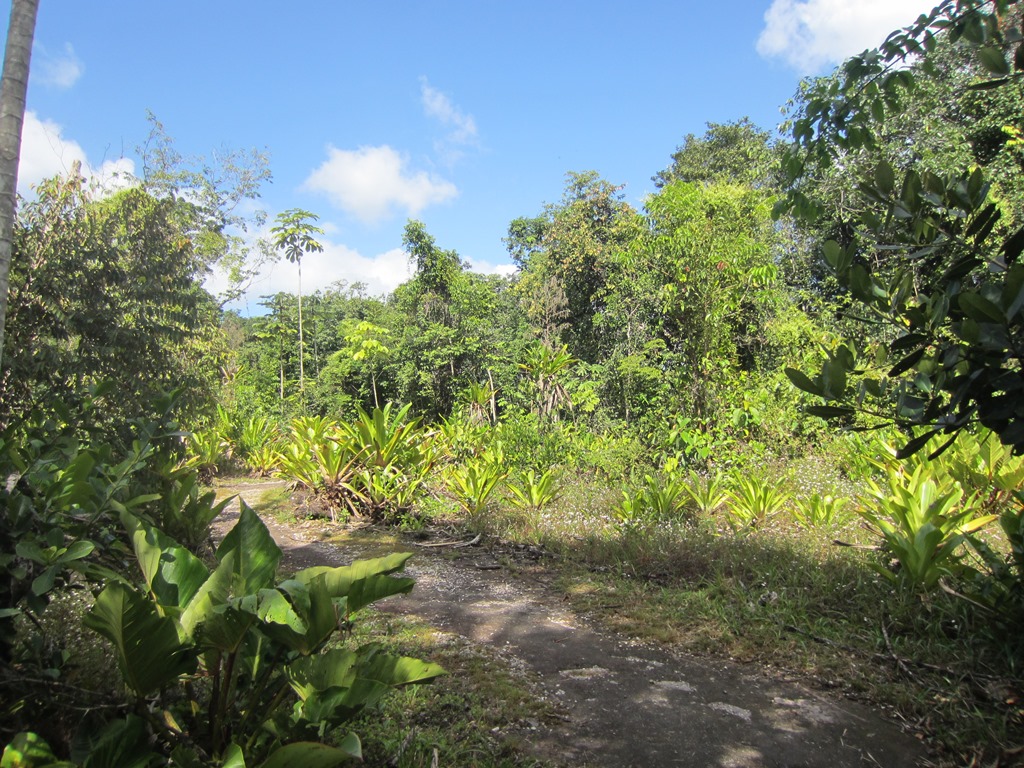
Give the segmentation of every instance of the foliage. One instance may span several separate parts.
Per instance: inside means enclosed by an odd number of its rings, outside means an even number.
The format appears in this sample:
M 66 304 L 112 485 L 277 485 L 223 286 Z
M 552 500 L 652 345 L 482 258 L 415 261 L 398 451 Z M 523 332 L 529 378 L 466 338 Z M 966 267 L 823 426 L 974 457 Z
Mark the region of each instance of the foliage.
M 533 510 L 541 510 L 557 498 L 559 491 L 557 475 L 549 468 L 538 476 L 533 470 L 529 470 L 519 476 L 519 483 L 508 482 L 505 487 L 511 495 L 512 503 L 518 506 Z
M 479 456 L 471 458 L 462 463 L 449 467 L 445 475 L 445 484 L 448 491 L 471 519 L 478 521 L 487 508 L 493 494 L 500 488 L 508 473 L 504 466 L 504 454 L 500 443 L 494 443 Z
M 80 175 L 41 183 L 36 199 L 21 206 L 16 231 L 4 363 L 0 376 L 0 399 L 5 405 L 2 423 L 55 402 L 74 409 L 89 388 L 106 381 L 115 384 L 92 402 L 93 428 L 116 440 L 110 431 L 131 423 L 160 392 L 179 388 L 184 394 L 176 403 L 179 418 L 193 422 L 212 406 L 219 352 L 214 334 L 216 305 L 202 287 L 207 265 L 179 225 L 174 201 L 154 198 L 139 188 L 129 188 L 103 200 L 93 199 Z
M 529 349 L 526 360 L 520 367 L 533 384 L 535 395 L 534 405 L 535 411 L 540 418 L 553 421 L 559 420 L 560 412 L 565 408 L 572 408 L 571 399 L 560 378 L 578 361 L 570 355 L 564 345 L 558 349 L 553 349 L 540 342 Z
M 304 398 L 305 393 L 304 356 L 304 332 L 302 306 L 301 263 L 304 255 L 323 252 L 323 246 L 315 239 L 315 235 L 324 233 L 322 229 L 313 224 L 319 217 L 305 210 L 299 209 L 290 209 L 277 214 L 275 226 L 271 230 L 274 248 L 283 252 L 288 261 L 297 264 L 299 278 L 298 297 L 298 336 L 299 382 L 300 395 Z
M 681 479 L 669 473 L 661 476 L 644 475 L 643 482 L 639 487 L 628 487 L 622 491 L 622 499 L 613 512 L 617 519 L 628 529 L 635 529 L 661 522 L 672 522 L 681 519 L 687 499 L 686 483 Z
M 154 502 L 153 517 L 159 528 L 193 552 L 197 552 L 209 543 L 211 525 L 230 503 L 234 497 L 228 497 L 217 502 L 216 490 L 205 490 L 201 487 L 202 477 L 187 465 L 163 471 L 160 499 Z
M 437 665 L 382 653 L 374 643 L 351 649 L 333 642 L 341 627 L 361 608 L 385 597 L 411 590 L 412 580 L 390 576 L 402 568 L 409 555 L 394 555 L 338 568 L 316 567 L 300 571 L 284 581 L 274 582 L 281 553 L 258 517 L 244 503 L 239 521 L 217 549 L 213 571 L 170 538 L 126 513 L 122 517 L 131 537 L 145 584 L 140 588 L 121 580 L 111 581 L 98 595 L 85 623 L 110 641 L 127 688 L 141 703 L 155 698 L 160 716 L 142 706 L 143 720 L 124 720 L 120 750 L 134 749 L 140 764 L 286 765 L 295 764 L 333 766 L 360 754 L 360 739 L 351 733 L 331 748 L 317 742 L 378 700 L 393 687 L 428 681 L 443 672 Z M 86 765 L 98 764 L 96 746 Z
M 722 507 L 729 499 L 729 494 L 725 489 L 724 478 L 720 472 L 701 474 L 691 470 L 683 486 L 683 490 L 689 495 L 698 513 L 704 516 L 710 516 Z
M 745 474 L 733 476 L 728 496 L 727 521 L 734 532 L 745 533 L 759 528 L 770 518 L 786 507 L 790 500 L 789 492 L 768 480 Z
M 259 477 L 271 474 L 277 467 L 280 459 L 280 448 L 281 438 L 279 429 L 266 415 L 250 416 L 243 426 L 234 449 L 235 453 L 249 470 Z
M 832 525 L 839 520 L 844 510 L 849 505 L 850 500 L 846 498 L 827 494 L 814 493 L 806 497 L 795 497 L 792 501 L 791 509 L 794 517 L 799 523 L 808 528 L 813 528 Z
M 769 132 L 760 129 L 745 117 L 739 120 L 723 124 L 708 123 L 706 132 L 701 138 L 688 133 L 682 145 L 672 155 L 672 165 L 652 178 L 659 188 L 676 181 L 688 183 L 707 183 L 717 181 L 725 181 L 754 187 L 768 185 L 772 187 L 780 186 L 778 163 L 781 147 L 773 143 Z
M 230 451 L 230 445 L 219 430 L 212 428 L 204 430 L 200 430 L 189 433 L 186 440 L 187 463 L 196 470 L 203 481 L 209 482 L 218 471 Z
M 869 482 L 869 499 L 858 511 L 883 537 L 887 551 L 898 560 L 900 567 L 897 574 L 885 567 L 879 567 L 879 572 L 894 580 L 901 580 L 913 588 L 928 589 L 935 588 L 940 578 L 957 572 L 967 534 L 982 528 L 995 519 L 992 515 L 977 516 L 978 501 L 975 495 L 967 495 L 959 485 L 941 480 L 926 461 L 918 461 L 912 471 L 889 470 L 885 488 Z
M 357 486 L 366 500 L 365 508 L 374 519 L 396 519 L 409 510 L 433 466 L 435 458 L 429 436 L 419 425 L 419 420 L 408 418 L 410 408 L 408 404 L 395 411 L 389 402 L 383 409 L 375 408 L 371 414 L 357 408 L 358 418 L 344 427 L 358 453 L 359 469 Z
M 849 419 L 858 409 L 908 427 L 928 427 L 902 448 L 902 456 L 918 451 L 937 433 L 951 436 L 933 452 L 939 452 L 963 429 L 977 422 L 996 432 L 1003 442 L 1019 450 L 1024 444 L 1021 350 L 1024 267 L 1016 263 L 1024 245 L 1024 234 L 1013 207 L 1004 204 L 981 165 L 956 160 L 949 149 L 943 163 L 918 160 L 897 163 L 879 151 L 881 137 L 907 102 L 914 103 L 919 92 L 912 88 L 935 73 L 943 47 L 958 44 L 975 59 L 954 70 L 971 75 L 961 87 L 983 92 L 1017 82 L 1021 36 L 1008 2 L 946 1 L 908 28 L 891 35 L 881 47 L 848 60 L 839 77 L 821 83 L 809 93 L 791 128 L 795 142 L 784 164 L 792 186 L 784 206 L 810 220 L 823 214 L 807 193 L 816 168 L 840 164 L 858 152 L 872 158 L 857 187 L 859 221 L 846 223 L 844 235 L 824 242 L 823 255 L 845 289 L 887 333 L 873 344 L 852 341 L 830 352 L 819 374 L 812 377 L 789 371 L 793 384 L 829 402 L 811 411 L 827 418 Z M 913 67 L 901 64 L 918 56 Z

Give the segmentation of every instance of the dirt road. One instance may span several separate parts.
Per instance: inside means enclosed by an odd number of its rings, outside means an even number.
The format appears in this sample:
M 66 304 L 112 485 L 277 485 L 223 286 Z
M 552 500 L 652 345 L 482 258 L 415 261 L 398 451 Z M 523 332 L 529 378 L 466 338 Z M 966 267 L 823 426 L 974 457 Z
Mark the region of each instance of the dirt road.
M 408 547 L 417 553 L 405 571 L 418 581 L 412 595 L 385 601 L 381 609 L 420 617 L 438 628 L 499 649 L 518 659 L 540 679 L 546 695 L 559 702 L 569 719 L 556 727 L 541 727 L 531 745 L 539 754 L 572 766 L 726 768 L 852 768 L 856 766 L 901 767 L 923 765 L 924 749 L 917 740 L 866 706 L 813 691 L 796 681 L 772 678 L 749 666 L 689 657 L 610 633 L 568 610 L 559 596 L 535 576 L 527 576 L 501 565 L 482 548 L 422 546 L 436 542 L 410 542 Z M 293 565 L 344 565 L 363 553 L 320 541 L 317 529 L 265 521 Z M 263 486 L 233 488 L 253 502 Z M 228 527 L 238 510 L 236 503 L 217 526 Z

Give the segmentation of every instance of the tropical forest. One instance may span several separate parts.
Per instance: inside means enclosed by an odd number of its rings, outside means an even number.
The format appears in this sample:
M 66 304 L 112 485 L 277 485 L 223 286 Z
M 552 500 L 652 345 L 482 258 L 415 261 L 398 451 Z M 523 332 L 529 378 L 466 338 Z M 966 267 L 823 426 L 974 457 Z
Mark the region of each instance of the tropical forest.
M 416 218 L 406 221 L 402 242 L 413 276 L 385 296 L 356 281 L 263 295 L 255 312 L 234 311 L 204 283 L 213 267 L 229 269 L 238 287 L 267 259 L 301 263 L 322 247 L 318 213 L 294 207 L 260 224 L 247 213 L 271 175 L 267 157 L 246 150 L 199 162 L 178 154 L 169 132 L 151 115 L 142 177 L 112 194 L 91 186 L 77 170 L 44 182 L 8 216 L 0 372 L 0 740 L 2 768 L 192 766 L 533 766 L 560 764 L 503 735 L 509 722 L 556 720 L 496 658 L 456 652 L 416 625 L 376 610 L 417 587 L 405 569 L 449 546 L 487 552 L 508 582 L 523 562 L 543 570 L 561 602 L 610 631 L 699 660 L 738 662 L 866 706 L 903 730 L 927 766 L 1011 766 L 1024 761 L 1024 9 L 1015 0 L 950 0 L 826 76 L 803 80 L 778 132 L 739 115 L 665 149 L 665 167 L 648 169 L 656 189 L 636 208 L 615 181 L 588 170 L 565 171 L 562 197 L 523 211 L 502 234 L 515 274 L 479 274 Z M 271 533 L 280 527 L 310 532 L 359 554 L 340 564 L 293 561 Z

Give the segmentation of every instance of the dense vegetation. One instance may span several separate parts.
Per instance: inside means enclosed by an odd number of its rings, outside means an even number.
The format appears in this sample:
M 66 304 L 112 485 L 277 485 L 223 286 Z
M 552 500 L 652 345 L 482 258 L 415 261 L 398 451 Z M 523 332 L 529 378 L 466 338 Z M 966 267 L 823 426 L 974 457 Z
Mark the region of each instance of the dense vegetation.
M 394 576 L 404 556 L 277 578 L 278 551 L 250 511 L 214 550 L 208 524 L 224 507 L 201 483 L 224 470 L 285 477 L 303 494 L 305 513 L 342 521 L 353 515 L 408 529 L 451 518 L 477 531 L 544 546 L 575 568 L 571 595 L 632 595 L 611 618 L 644 628 L 644 610 L 679 616 L 660 639 L 790 665 L 893 705 L 927 732 L 942 760 L 1011 758 L 1024 738 L 1021 692 L 1024 615 L 1024 461 L 1022 343 L 1024 220 L 1020 15 L 1015 3 L 948 2 L 883 46 L 802 87 L 791 109 L 792 142 L 742 119 L 684 138 L 640 210 L 626 204 L 621 188 L 591 172 L 569 172 L 562 200 L 510 222 L 505 242 L 518 271 L 512 278 L 474 274 L 417 221 L 407 222 L 403 241 L 416 275 L 388 296 L 370 297 L 360 284 L 265 297 L 259 317 L 223 312 L 201 283 L 217 263 L 241 273 L 277 251 L 296 262 L 319 248 L 314 214 L 293 209 L 278 216 L 271 241 L 247 253 L 236 209 L 267 175 L 262 157 L 237 155 L 214 177 L 190 169 L 155 123 L 146 180 L 109 198 L 91 193 L 76 174 L 44 184 L 18 214 L 0 389 L 0 497 L 0 609 L 5 765 L 93 765 L 333 765 L 360 751 L 358 738 L 334 732 L 393 687 L 437 677 L 438 666 L 350 642 L 351 613 L 412 583 Z M 99 650 L 62 622 L 84 611 L 85 625 L 108 643 L 124 684 L 94 673 Z M 869 660 L 865 665 L 818 658 L 817 644 Z

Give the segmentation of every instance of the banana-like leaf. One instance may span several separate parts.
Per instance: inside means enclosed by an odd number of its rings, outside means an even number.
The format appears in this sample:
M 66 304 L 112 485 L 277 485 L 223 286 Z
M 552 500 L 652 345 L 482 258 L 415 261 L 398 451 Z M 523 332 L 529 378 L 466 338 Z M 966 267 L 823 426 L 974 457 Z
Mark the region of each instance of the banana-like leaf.
M 243 643 L 249 630 L 257 621 L 255 611 L 239 608 L 240 601 L 235 601 L 231 604 L 214 606 L 211 613 L 205 616 L 203 622 L 195 629 L 196 641 L 201 648 L 231 653 L 237 650 Z
M 288 605 L 292 614 L 298 618 L 299 622 L 284 620 L 291 617 L 276 600 L 273 605 L 274 609 L 282 612 L 280 616 L 269 611 L 259 614 L 263 624 L 261 628 L 266 635 L 305 656 L 318 651 L 338 626 L 339 611 L 326 587 L 325 578 L 321 576 L 306 584 L 296 580 L 283 581 L 275 591 Z
M 335 648 L 321 654 L 298 659 L 287 666 L 286 672 L 289 682 L 301 700 L 305 700 L 315 692 L 321 692 L 333 688 L 345 688 L 351 685 L 356 675 L 355 668 L 360 659 L 358 653 L 340 648 Z
M 348 566 L 334 568 L 321 566 L 305 569 L 296 573 L 293 578 L 298 581 L 308 583 L 318 576 L 323 576 L 327 590 L 333 598 L 347 597 L 347 612 L 352 613 L 376 601 L 395 594 L 408 593 L 414 585 L 413 579 L 388 576 L 403 568 L 412 553 L 396 553 L 385 557 L 356 561 Z
M 100 593 L 93 608 L 85 615 L 84 624 L 111 641 L 115 647 L 118 663 L 127 684 L 140 696 L 146 696 L 182 675 L 193 672 L 197 664 L 194 648 L 180 639 L 178 625 L 174 619 L 160 615 L 155 604 L 123 583 L 113 582 Z
M 138 562 L 150 591 L 161 606 L 182 609 L 188 605 L 209 576 L 209 570 L 200 560 L 170 537 L 154 527 L 146 525 L 128 512 L 121 514 L 122 522 L 130 533 Z
M 362 755 L 360 742 L 356 734 L 349 734 L 337 748 L 314 742 L 297 742 L 283 746 L 271 754 L 259 768 L 292 768 L 297 765 L 306 768 L 334 768 L 354 758 L 361 759 Z
M 428 682 L 445 673 L 444 669 L 436 664 L 411 657 L 399 656 L 378 652 L 376 644 L 372 644 L 358 649 L 361 655 L 365 654 L 365 659 L 358 665 L 357 674 L 359 678 L 374 680 L 389 686 L 402 686 L 411 684 Z
M 143 720 L 135 715 L 129 715 L 126 719 L 113 721 L 103 728 L 97 737 L 89 742 L 87 755 L 82 763 L 83 768 L 146 768 L 153 765 L 157 756 L 149 746 L 148 734 Z
M 216 553 L 218 562 L 222 561 L 230 552 L 235 552 L 235 580 L 233 591 L 234 595 L 248 595 L 273 586 L 278 564 L 282 554 L 260 517 L 242 500 L 240 519 L 223 540 Z
M 229 595 L 234 573 L 235 552 L 229 552 L 224 557 L 195 594 L 179 618 L 180 624 L 186 635 L 194 639 L 197 627 L 204 622 L 214 618 L 216 607 L 226 604 Z
M 242 750 L 237 744 L 232 744 L 225 750 L 221 768 L 247 768 Z

